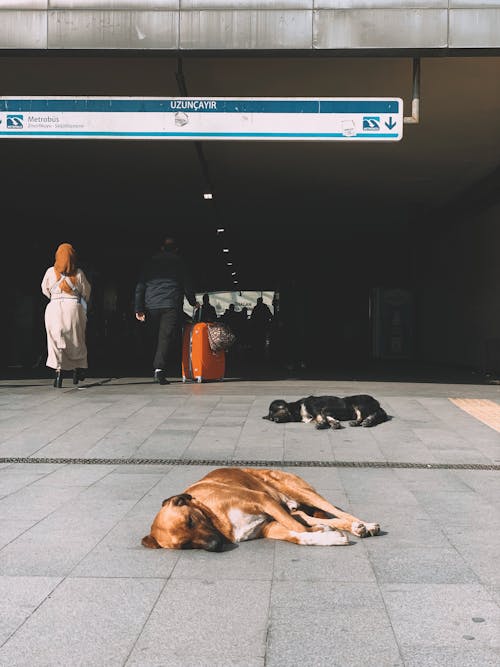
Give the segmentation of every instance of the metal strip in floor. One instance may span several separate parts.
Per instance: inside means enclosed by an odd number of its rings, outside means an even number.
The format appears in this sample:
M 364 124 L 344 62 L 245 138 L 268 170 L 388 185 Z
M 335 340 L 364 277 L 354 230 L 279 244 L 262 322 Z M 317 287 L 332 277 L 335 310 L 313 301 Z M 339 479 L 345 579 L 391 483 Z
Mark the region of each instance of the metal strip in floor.
M 144 465 L 179 466 L 251 467 L 308 467 L 331 468 L 389 468 L 420 469 L 472 470 L 500 470 L 500 464 L 448 463 L 393 462 L 389 461 L 352 461 L 270 460 L 189 459 L 121 458 L 67 458 L 19 457 L 0 457 L 0 464 L 20 463 L 25 464 L 53 464 L 76 465 Z

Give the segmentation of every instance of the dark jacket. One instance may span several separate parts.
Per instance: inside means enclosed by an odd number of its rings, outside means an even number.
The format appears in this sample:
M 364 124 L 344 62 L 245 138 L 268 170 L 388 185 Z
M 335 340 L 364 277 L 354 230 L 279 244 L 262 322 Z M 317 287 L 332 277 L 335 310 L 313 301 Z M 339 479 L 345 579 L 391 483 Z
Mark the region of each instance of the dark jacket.
M 164 308 L 182 308 L 184 294 L 192 306 L 196 306 L 196 300 L 189 276 L 183 261 L 175 252 L 161 251 L 153 256 L 144 267 L 135 289 L 135 312 Z
M 215 307 L 211 304 L 203 304 L 200 309 L 200 322 L 213 322 L 217 321 L 217 313 Z

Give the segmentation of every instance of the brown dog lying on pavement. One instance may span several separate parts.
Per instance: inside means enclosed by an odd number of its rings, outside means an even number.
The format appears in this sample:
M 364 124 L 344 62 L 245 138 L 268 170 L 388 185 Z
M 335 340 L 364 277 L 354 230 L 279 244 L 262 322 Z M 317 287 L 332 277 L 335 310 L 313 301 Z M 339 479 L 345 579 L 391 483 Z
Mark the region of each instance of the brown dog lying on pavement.
M 245 468 L 220 468 L 213 471 L 187 488 L 184 492 L 164 500 L 161 509 L 154 519 L 150 533 L 142 539 L 142 544 L 148 548 L 203 549 L 210 551 L 222 551 L 225 544 L 234 543 L 263 537 L 287 541 L 302 545 L 346 545 L 349 541 L 343 530 L 360 537 L 379 534 L 380 528 L 378 524 L 365 522 L 337 508 L 322 497 L 306 482 L 298 476 L 278 470 Z

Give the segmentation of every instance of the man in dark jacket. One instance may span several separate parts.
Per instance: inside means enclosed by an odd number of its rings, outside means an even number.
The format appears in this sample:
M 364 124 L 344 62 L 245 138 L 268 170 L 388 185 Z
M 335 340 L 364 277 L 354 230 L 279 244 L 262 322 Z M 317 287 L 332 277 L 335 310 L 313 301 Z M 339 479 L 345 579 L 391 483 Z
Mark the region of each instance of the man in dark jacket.
M 209 299 L 209 295 L 205 293 L 202 298 L 202 304 L 200 314 L 200 322 L 213 322 L 217 321 L 217 313 L 215 307 L 210 303 Z
M 156 350 L 153 361 L 154 371 L 154 380 L 162 385 L 169 384 L 166 375 L 167 360 L 169 349 L 174 338 L 181 314 L 184 295 L 193 307 L 199 308 L 185 265 L 178 253 L 178 248 L 173 238 L 165 238 L 159 253 L 155 254 L 145 265 L 135 289 L 135 312 L 137 320 L 142 322 L 147 321 L 152 333 L 156 336 Z

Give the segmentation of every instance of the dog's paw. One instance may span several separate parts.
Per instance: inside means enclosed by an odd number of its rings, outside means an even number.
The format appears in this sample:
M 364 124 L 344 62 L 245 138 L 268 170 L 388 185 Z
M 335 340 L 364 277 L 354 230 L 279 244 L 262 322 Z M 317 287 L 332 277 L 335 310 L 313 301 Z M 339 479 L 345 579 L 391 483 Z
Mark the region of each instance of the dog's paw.
M 341 546 L 349 544 L 348 538 L 342 531 L 334 530 L 329 530 L 325 532 L 315 532 L 295 533 L 298 539 L 298 543 L 302 545 L 321 546 Z
M 354 420 L 349 422 L 349 426 L 353 427 L 357 427 L 361 425 L 361 423 L 356 420 Z
M 365 523 L 365 527 L 368 532 L 369 536 L 375 536 L 379 534 L 380 532 L 380 525 L 377 523 Z
M 299 505 L 300 504 L 296 501 L 292 499 L 287 499 L 285 502 L 285 503 L 287 507 L 292 513 L 296 511 L 298 509 Z
M 317 422 L 315 426 L 315 427 L 317 430 L 321 430 L 330 428 L 330 424 L 328 422 L 324 421 L 322 422 Z
M 324 524 L 317 524 L 318 528 L 320 528 L 322 532 L 326 532 L 336 530 L 336 529 L 328 525 Z
M 379 524 L 373 523 L 353 522 L 351 528 L 351 532 L 355 535 L 362 538 L 376 535 L 380 532 L 380 528 Z

